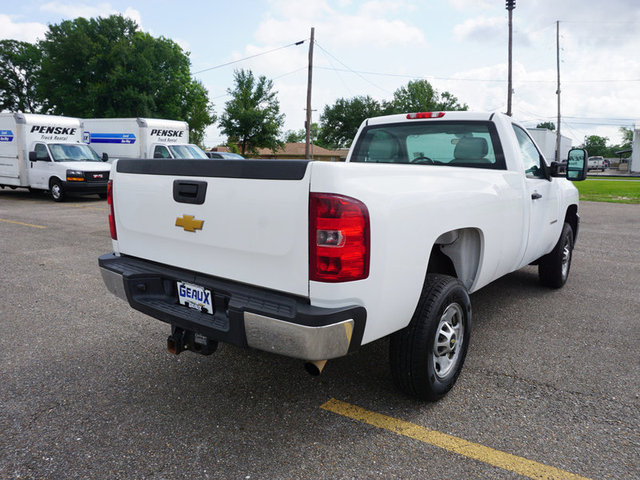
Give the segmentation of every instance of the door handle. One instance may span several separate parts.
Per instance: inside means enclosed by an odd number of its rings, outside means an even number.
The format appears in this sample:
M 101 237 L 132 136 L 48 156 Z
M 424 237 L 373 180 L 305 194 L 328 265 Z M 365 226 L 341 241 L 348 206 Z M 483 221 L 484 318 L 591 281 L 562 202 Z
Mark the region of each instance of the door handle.
M 175 201 L 181 203 L 196 204 L 200 205 L 204 203 L 207 187 L 207 182 L 197 181 L 185 181 L 175 180 L 173 184 L 173 197 Z
M 542 198 L 542 195 L 537 192 L 534 192 L 531 196 L 532 200 L 536 200 Z

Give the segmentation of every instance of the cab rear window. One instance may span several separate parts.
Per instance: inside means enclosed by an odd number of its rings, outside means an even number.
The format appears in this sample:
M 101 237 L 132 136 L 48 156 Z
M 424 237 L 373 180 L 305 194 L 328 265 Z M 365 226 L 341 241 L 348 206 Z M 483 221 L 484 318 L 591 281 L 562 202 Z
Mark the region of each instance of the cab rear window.
M 492 169 L 506 169 L 504 157 L 494 125 L 490 122 L 466 122 L 462 121 L 442 122 L 424 121 L 426 122 L 407 122 L 369 126 L 364 129 L 354 149 L 350 162 L 418 164 L 419 165 L 440 165 Z

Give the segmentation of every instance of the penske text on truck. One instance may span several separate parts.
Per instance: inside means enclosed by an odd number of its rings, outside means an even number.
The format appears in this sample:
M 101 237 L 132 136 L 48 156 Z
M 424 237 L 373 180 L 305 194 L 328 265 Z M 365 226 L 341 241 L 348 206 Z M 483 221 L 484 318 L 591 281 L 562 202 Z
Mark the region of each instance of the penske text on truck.
M 16 188 L 21 187 L 36 190 L 49 191 L 54 201 L 63 201 L 68 193 L 83 194 L 98 194 L 105 199 L 110 165 L 104 163 L 94 150 L 82 142 L 81 124 L 78 118 L 34 114 L 12 113 L 0 113 L 0 188 Z
M 187 122 L 172 120 L 144 118 L 137 118 L 116 118 L 84 119 L 82 123 L 84 141 L 95 149 L 100 155 L 107 154 L 110 161 L 117 159 L 136 159 L 169 158 L 186 159 L 209 158 L 197 145 L 189 144 L 189 131 Z

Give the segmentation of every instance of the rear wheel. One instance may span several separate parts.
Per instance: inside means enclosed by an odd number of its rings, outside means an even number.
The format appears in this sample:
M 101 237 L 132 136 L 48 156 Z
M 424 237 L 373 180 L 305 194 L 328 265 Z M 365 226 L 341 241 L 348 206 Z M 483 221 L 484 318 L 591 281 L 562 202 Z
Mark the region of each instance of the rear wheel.
M 574 244 L 574 237 L 572 227 L 567 223 L 565 223 L 559 239 L 556 245 L 552 251 L 540 259 L 538 266 L 539 280 L 542 285 L 552 288 L 561 288 L 566 282 L 568 278 L 571 266 L 572 252 Z
M 392 335 L 390 343 L 390 359 L 392 375 L 396 386 L 405 393 L 418 398 L 433 401 L 440 399 L 453 387 L 463 366 L 469 342 L 471 329 L 471 307 L 468 294 L 463 284 L 455 278 L 444 275 L 428 274 L 418 306 L 410 323 L 406 328 Z
M 57 202 L 62 202 L 65 198 L 65 192 L 61 182 L 57 179 L 52 179 L 50 182 L 50 193 L 53 200 Z

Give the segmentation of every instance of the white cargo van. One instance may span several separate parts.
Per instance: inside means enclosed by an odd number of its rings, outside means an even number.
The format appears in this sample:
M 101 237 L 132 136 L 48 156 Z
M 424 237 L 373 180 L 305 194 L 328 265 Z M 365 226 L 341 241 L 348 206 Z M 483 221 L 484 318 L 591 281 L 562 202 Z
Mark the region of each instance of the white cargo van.
M 55 201 L 63 201 L 68 193 L 85 194 L 97 194 L 105 199 L 110 167 L 94 151 L 82 141 L 80 118 L 75 118 L 35 114 L 11 113 L 0 113 L 0 188 L 10 187 L 14 189 L 20 187 L 36 190 L 48 190 Z
M 100 155 L 106 153 L 110 162 L 114 159 L 174 158 L 179 159 L 190 159 L 209 158 L 197 145 L 189 144 L 189 135 L 188 124 L 182 121 L 159 119 L 139 118 L 118 118 L 84 119 L 82 123 L 84 142 L 92 146 Z

